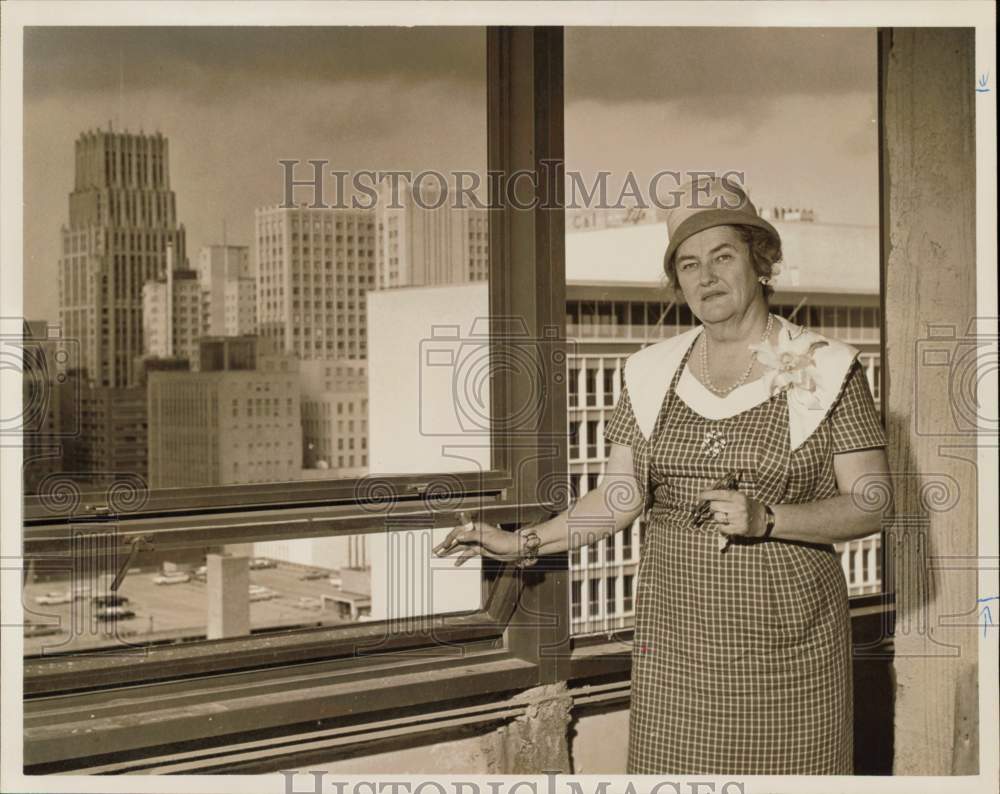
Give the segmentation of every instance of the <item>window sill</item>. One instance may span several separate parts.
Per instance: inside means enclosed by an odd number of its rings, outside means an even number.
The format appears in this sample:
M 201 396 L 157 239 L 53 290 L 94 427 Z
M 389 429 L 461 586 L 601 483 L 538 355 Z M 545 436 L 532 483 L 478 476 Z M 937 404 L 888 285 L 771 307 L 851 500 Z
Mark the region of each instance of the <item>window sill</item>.
M 451 726 L 494 722 L 512 717 L 510 702 L 498 703 L 495 696 L 536 686 L 539 667 L 498 648 L 464 646 L 466 653 L 428 658 L 426 650 L 307 663 L 28 700 L 25 704 L 25 765 L 27 774 L 130 771 L 180 763 L 181 767 L 156 771 L 198 771 L 214 766 L 275 763 L 315 745 L 332 749 L 374 741 L 384 732 L 445 731 Z M 612 635 L 591 636 L 574 641 L 566 677 L 577 702 L 586 691 L 595 704 L 627 703 L 632 647 L 632 630 L 622 630 Z M 880 597 L 852 601 L 852 624 L 856 657 L 883 659 L 892 651 L 883 629 L 893 616 L 891 600 Z M 449 705 L 486 697 L 490 703 L 455 708 L 441 702 L 445 691 Z M 418 717 L 426 713 L 426 726 Z
M 150 684 L 216 674 L 238 673 L 293 664 L 333 661 L 364 663 L 386 653 L 458 655 L 458 644 L 477 642 L 500 642 L 506 618 L 499 612 L 493 615 L 485 610 L 477 613 L 434 617 L 423 631 L 406 634 L 390 634 L 378 623 L 287 631 L 236 638 L 149 647 L 137 646 L 130 650 L 115 650 L 24 659 L 24 697 L 48 697 L 86 691 Z M 511 597 L 497 589 L 495 600 L 506 601 Z
M 536 685 L 538 677 L 537 665 L 514 657 L 504 650 L 487 650 L 460 655 L 449 661 L 393 656 L 383 661 L 369 658 L 361 669 L 328 662 L 128 688 L 105 692 L 43 698 L 25 703 L 24 760 L 26 774 L 46 774 L 133 765 L 144 759 L 174 754 L 196 747 L 207 756 L 234 742 L 267 736 L 272 743 L 296 726 L 318 730 L 337 720 L 349 720 L 442 701 L 442 691 L 451 700 L 519 690 Z

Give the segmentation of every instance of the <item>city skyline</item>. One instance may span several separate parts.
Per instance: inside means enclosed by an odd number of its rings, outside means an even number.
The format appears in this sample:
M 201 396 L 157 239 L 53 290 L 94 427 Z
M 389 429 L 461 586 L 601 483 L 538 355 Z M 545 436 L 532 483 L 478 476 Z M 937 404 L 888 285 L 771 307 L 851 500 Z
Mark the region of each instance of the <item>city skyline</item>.
M 25 31 L 25 250 L 24 311 L 26 316 L 55 319 L 57 298 L 46 285 L 55 271 L 74 138 L 87 129 L 159 130 L 171 140 L 172 184 L 178 196 L 178 220 L 187 227 L 191 252 L 218 242 L 251 245 L 254 209 L 280 202 L 283 184 L 279 159 L 328 159 L 332 169 L 486 169 L 485 36 L 482 29 L 366 29 L 364 37 L 349 38 L 342 29 L 52 28 Z M 814 207 L 824 222 L 875 223 L 874 30 L 616 30 L 597 53 L 589 41 L 608 30 L 581 28 L 567 30 L 566 87 L 566 165 L 589 175 L 602 168 L 618 175 L 629 169 L 646 178 L 659 169 L 744 168 L 754 196 L 761 202 Z M 738 82 L 722 59 L 704 58 L 704 68 L 677 74 L 670 69 L 671 59 L 693 58 L 705 44 L 729 51 L 735 46 L 745 62 Z M 796 59 L 802 68 L 787 70 L 787 61 Z M 614 78 L 625 69 L 628 83 Z M 632 120 L 621 126 L 622 112 Z
M 141 297 L 142 352 L 155 360 L 135 360 L 136 348 L 122 358 L 136 369 L 126 384 L 111 376 L 105 389 L 87 388 L 83 404 L 90 421 L 70 459 L 80 473 L 126 471 L 148 478 L 152 490 L 311 479 L 367 475 L 371 449 L 374 473 L 396 473 L 403 455 L 417 450 L 403 428 L 425 435 L 423 409 L 417 422 L 399 409 L 400 382 L 415 354 L 400 343 L 419 344 L 428 334 L 402 330 L 407 313 L 419 323 L 442 320 L 444 312 L 428 310 L 429 292 L 393 288 L 411 286 L 477 289 L 480 301 L 450 300 L 469 314 L 462 326 L 484 314 L 488 289 L 483 210 L 470 210 L 465 222 L 446 211 L 447 224 L 414 207 L 368 211 L 297 208 L 258 210 L 255 240 L 260 328 L 241 329 L 262 334 L 201 339 L 220 285 L 249 281 L 249 258 L 242 248 L 201 249 L 197 270 L 173 259 L 173 233 L 185 238 L 173 211 L 167 139 L 163 135 L 81 135 L 71 212 L 77 223 L 67 232 L 65 283 L 107 281 L 102 290 L 61 289 L 74 311 L 97 316 L 112 295 L 130 314 L 108 326 L 125 330 L 101 335 L 94 356 L 99 371 L 121 351 L 107 340 L 120 337 L 134 346 L 135 288 L 145 274 Z M 677 333 L 695 320 L 687 308 L 660 302 L 655 282 L 602 290 L 597 298 L 569 272 L 566 330 L 590 349 L 569 357 L 569 485 L 574 498 L 597 487 L 608 456 L 603 431 L 607 413 L 619 402 L 624 356 L 653 337 Z M 571 603 L 576 629 L 584 632 L 628 625 L 633 604 L 634 548 L 642 546 L 642 525 L 574 558 Z M 878 314 L 873 301 L 847 294 L 833 295 L 834 306 L 805 307 L 809 324 L 869 346 L 864 356 L 869 379 L 876 383 Z M 806 262 L 829 261 L 842 251 L 806 213 L 774 222 L 812 238 Z M 847 548 L 843 566 L 852 586 L 876 588 L 873 544 Z M 316 564 L 319 556 L 309 541 L 263 545 L 245 554 L 299 564 Z M 393 572 L 373 565 L 372 616 L 384 616 Z M 650 225 L 628 223 L 591 234 L 615 234 L 620 245 L 642 246 Z M 383 375 L 366 383 L 367 362 L 344 362 L 341 357 L 366 358 L 368 329 L 383 340 L 373 359 Z M 247 633 L 246 619 L 220 630 L 209 605 L 208 637 Z M 243 575 L 230 571 L 225 583 L 245 609 L 258 593 L 242 596 Z M 793 315 L 803 307 L 798 298 L 778 292 L 773 311 Z M 377 294 L 382 316 L 359 314 L 357 304 L 367 291 Z M 444 369 L 441 397 L 426 402 L 445 406 L 457 366 Z M 874 237 L 859 249 L 858 264 L 870 270 L 876 250 Z M 254 366 L 230 357 L 225 348 L 253 349 Z M 367 409 L 369 392 L 383 409 L 371 423 Z M 399 559 L 406 569 L 424 562 L 419 555 Z M 433 456 L 418 454 L 417 467 L 424 472 Z M 403 424 L 386 435 L 391 415 Z M 260 333 L 271 322 L 281 334 Z M 257 342 L 271 336 L 266 354 Z M 186 367 L 171 366 L 178 357 L 189 361 Z M 380 445 L 366 443 L 370 430 Z

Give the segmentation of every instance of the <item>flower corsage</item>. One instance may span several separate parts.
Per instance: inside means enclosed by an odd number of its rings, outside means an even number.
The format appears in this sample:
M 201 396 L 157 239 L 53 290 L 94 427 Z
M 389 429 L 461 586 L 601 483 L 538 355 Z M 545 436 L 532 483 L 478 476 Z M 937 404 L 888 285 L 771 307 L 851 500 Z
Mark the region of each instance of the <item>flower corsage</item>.
M 774 372 L 771 376 L 770 391 L 772 396 L 785 391 L 789 399 L 794 400 L 804 407 L 812 409 L 822 407 L 816 393 L 818 385 L 818 374 L 814 356 L 816 350 L 829 344 L 826 340 L 818 339 L 804 329 L 793 338 L 790 328 L 780 329 L 775 343 L 767 342 L 750 345 L 750 349 L 757 353 L 757 361 Z

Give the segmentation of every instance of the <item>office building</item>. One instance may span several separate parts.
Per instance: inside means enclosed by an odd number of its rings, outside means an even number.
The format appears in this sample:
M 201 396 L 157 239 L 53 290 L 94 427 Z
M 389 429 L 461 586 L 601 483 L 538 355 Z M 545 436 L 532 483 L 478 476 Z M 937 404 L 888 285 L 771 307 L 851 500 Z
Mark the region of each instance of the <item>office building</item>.
M 204 335 L 219 336 L 238 336 L 256 333 L 256 281 L 251 269 L 249 247 L 221 244 L 204 246 L 199 251 L 197 267 L 198 277 L 202 292 L 202 327 Z
M 301 405 L 303 436 L 303 464 L 305 468 L 327 471 L 329 477 L 362 477 L 368 471 L 368 362 L 344 360 L 340 361 L 311 360 L 300 362 Z
M 312 359 L 298 362 L 299 374 L 303 456 L 299 479 L 314 480 L 360 478 L 368 474 L 368 365 L 366 361 Z M 335 599 L 337 612 L 347 619 L 356 620 L 370 604 L 370 600 L 358 585 L 358 574 L 370 571 L 366 535 L 359 535 L 312 538 L 294 538 L 254 543 L 254 555 L 333 572 L 342 571 L 352 585 L 342 584 Z
M 23 490 L 27 494 L 38 493 L 48 477 L 59 474 L 64 468 L 64 442 L 79 433 L 79 400 L 80 384 L 76 346 L 62 340 L 60 326 L 43 320 L 24 320 L 20 343 L 4 339 L 4 355 L 20 358 L 22 376 L 22 406 L 16 424 L 8 428 L 21 433 Z
M 300 359 L 364 359 L 367 355 L 366 293 L 375 287 L 375 216 L 371 211 L 269 207 L 255 210 L 255 236 L 257 271 L 257 318 L 260 336 L 272 342 L 277 350 L 296 355 Z
M 60 318 L 66 337 L 79 340 L 85 380 L 96 387 L 120 388 L 132 385 L 135 359 L 144 352 L 142 286 L 165 272 L 168 244 L 172 244 L 177 267 L 185 267 L 185 228 L 177 223 L 176 198 L 170 187 L 168 141 L 162 135 L 108 131 L 83 132 L 75 142 L 75 184 L 69 199 L 69 222 L 62 229 L 62 249 L 59 265 L 59 296 Z
M 147 281 L 142 287 L 142 295 L 144 342 L 144 357 L 169 359 L 176 358 L 187 360 L 191 369 L 198 370 L 198 342 L 204 332 L 202 324 L 202 294 L 196 271 L 188 269 L 171 269 L 172 249 L 168 246 L 168 265 L 163 274 L 156 279 Z M 133 371 L 134 382 L 139 376 Z
M 298 363 L 294 357 L 260 351 L 253 338 L 203 339 L 200 372 L 148 372 L 149 439 L 149 475 L 152 488 L 185 487 L 288 481 L 297 480 L 302 460 Z
M 475 389 L 456 389 L 456 378 L 471 372 L 485 373 L 483 353 L 488 343 L 488 283 L 482 280 L 460 284 L 380 290 L 369 295 L 371 350 L 369 361 L 370 473 L 373 478 L 432 472 L 475 473 L 489 471 L 491 464 L 491 440 L 488 422 L 483 423 L 482 406 L 490 406 L 489 378 L 475 378 Z M 450 527 L 434 527 L 427 517 L 406 515 L 389 514 L 378 520 L 387 529 L 366 535 L 371 569 L 371 616 L 382 621 L 408 620 L 434 614 L 478 609 L 482 596 L 481 558 L 475 557 L 457 569 L 453 559 L 436 557 L 430 550 L 448 534 Z M 439 494 L 448 503 L 446 479 Z
M 390 182 L 383 183 L 379 195 L 377 256 L 377 285 L 381 289 L 409 286 L 425 286 L 458 284 L 488 279 L 488 214 L 486 209 L 458 205 L 457 199 L 436 180 L 423 180 L 417 186 L 401 180 L 396 192 Z
M 80 482 L 82 490 L 102 490 L 115 481 L 141 483 L 147 482 L 147 411 L 145 390 L 140 387 L 105 387 L 81 385 L 78 410 L 80 430 L 79 436 L 67 438 L 64 447 L 64 472 L 70 477 Z

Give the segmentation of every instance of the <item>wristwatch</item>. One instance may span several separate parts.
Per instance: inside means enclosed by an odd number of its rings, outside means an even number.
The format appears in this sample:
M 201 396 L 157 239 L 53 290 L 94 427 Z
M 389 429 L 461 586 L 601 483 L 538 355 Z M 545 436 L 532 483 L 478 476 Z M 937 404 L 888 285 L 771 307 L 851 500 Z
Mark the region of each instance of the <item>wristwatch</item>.
M 765 530 L 760 539 L 768 539 L 773 531 L 775 524 L 775 515 L 770 505 L 765 504 L 764 508 L 766 516 Z
M 538 560 L 538 553 L 541 543 L 540 538 L 533 528 L 519 530 L 517 534 L 523 543 L 523 550 L 520 557 L 516 562 L 516 566 L 520 568 L 528 567 L 536 564 Z

